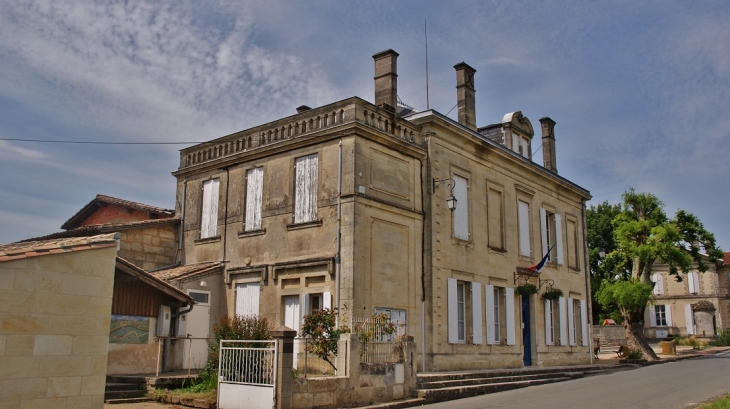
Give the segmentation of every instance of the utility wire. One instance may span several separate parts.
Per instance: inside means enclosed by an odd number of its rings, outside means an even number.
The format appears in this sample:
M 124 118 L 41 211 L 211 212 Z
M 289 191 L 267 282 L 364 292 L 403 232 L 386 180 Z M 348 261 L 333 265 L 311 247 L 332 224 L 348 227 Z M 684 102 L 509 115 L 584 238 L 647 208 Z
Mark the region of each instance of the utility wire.
M 205 143 L 196 141 L 192 142 L 119 142 L 97 141 L 82 141 L 60 140 L 42 140 L 32 139 L 10 138 L 0 138 L 0 141 L 32 142 L 43 143 L 55 143 L 78 144 L 87 144 L 110 145 L 164 145 L 187 144 L 196 144 Z

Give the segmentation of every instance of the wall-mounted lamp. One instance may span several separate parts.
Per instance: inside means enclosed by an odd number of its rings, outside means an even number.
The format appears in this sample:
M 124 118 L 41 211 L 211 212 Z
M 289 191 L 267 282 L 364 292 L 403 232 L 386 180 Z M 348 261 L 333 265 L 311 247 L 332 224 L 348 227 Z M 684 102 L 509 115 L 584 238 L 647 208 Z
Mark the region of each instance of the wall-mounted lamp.
M 199 284 L 200 287 L 207 287 L 207 282 L 205 281 L 201 281 Z
M 450 195 L 446 198 L 447 206 L 452 212 L 456 209 L 457 201 L 453 194 L 453 190 L 455 186 L 455 181 L 449 178 L 440 180 L 434 178 L 433 183 L 433 192 L 435 192 L 436 188 L 445 182 L 447 182 L 447 186 L 449 187 L 450 191 Z

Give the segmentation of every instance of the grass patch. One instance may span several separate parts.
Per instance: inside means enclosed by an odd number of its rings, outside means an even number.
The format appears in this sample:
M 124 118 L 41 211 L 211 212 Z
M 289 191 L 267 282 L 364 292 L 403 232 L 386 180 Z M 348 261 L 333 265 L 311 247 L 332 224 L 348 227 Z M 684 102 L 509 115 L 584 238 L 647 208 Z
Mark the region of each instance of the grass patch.
M 699 409 L 730 409 L 730 395 L 725 395 L 709 403 L 699 407 Z

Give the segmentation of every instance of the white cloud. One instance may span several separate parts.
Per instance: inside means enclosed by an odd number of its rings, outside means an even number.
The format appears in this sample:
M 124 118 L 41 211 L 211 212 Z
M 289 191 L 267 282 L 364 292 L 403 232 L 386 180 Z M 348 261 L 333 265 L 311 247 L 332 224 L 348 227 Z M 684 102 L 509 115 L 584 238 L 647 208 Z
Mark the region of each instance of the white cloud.
M 7 160 L 32 160 L 34 161 L 48 158 L 48 156 L 43 152 L 36 150 L 24 148 L 11 143 L 11 142 L 0 140 L 0 158 Z

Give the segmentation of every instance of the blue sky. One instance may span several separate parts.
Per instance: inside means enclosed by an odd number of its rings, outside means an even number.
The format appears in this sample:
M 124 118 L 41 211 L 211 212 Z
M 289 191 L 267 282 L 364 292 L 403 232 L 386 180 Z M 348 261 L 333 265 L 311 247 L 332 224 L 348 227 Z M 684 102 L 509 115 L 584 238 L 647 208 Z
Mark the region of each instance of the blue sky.
M 63 1 L 4 0 L 0 5 L 0 138 L 129 142 L 204 141 L 292 114 L 299 105 L 319 106 L 355 95 L 373 101 L 373 54 L 391 47 L 398 52 L 399 98 L 418 109 L 426 108 L 423 25 L 428 20 L 430 107 L 445 114 L 456 104 L 454 64 L 464 61 L 476 69 L 477 125 L 498 123 L 505 113 L 520 110 L 536 124 L 545 115 L 556 121 L 558 173 L 591 191 L 595 199 L 589 203 L 619 202 L 621 193 L 630 188 L 654 193 L 663 200 L 670 215 L 680 207 L 697 215 L 725 249 L 730 250 L 729 188 L 730 145 L 730 1 L 497 2 L 493 1 L 252 2 L 238 1 Z M 173 209 L 178 150 L 189 145 L 68 145 L 0 140 L 0 243 L 50 234 L 98 193 Z

